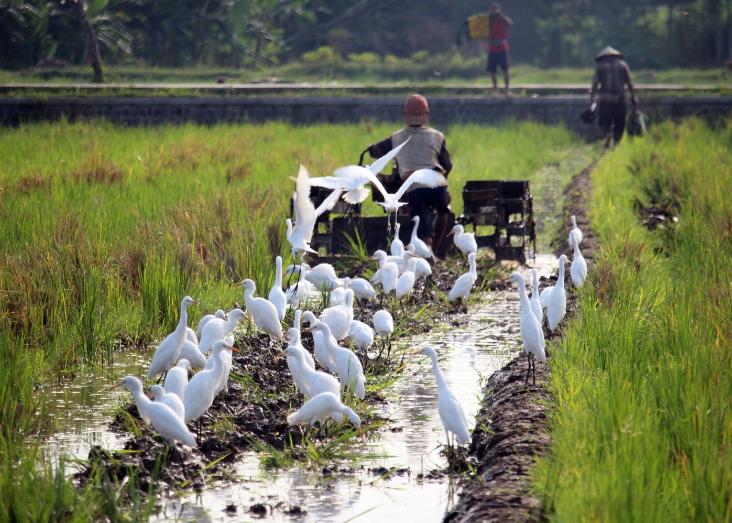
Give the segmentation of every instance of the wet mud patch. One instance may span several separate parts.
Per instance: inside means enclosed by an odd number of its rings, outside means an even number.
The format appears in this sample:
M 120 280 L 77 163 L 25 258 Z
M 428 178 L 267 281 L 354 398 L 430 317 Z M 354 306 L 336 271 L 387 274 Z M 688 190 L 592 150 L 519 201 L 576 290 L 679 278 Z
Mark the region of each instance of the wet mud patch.
M 531 494 L 529 473 L 536 457 L 544 454 L 551 442 L 547 421 L 547 409 L 551 399 L 547 387 L 551 365 L 551 349 L 561 338 L 561 328 L 551 335 L 545 330 L 547 345 L 547 363 L 536 365 L 536 383 L 531 379 L 526 383 L 528 364 L 523 352 L 488 379 L 468 452 L 468 459 L 477 463 L 475 474 L 464 479 L 459 501 L 444 518 L 445 522 L 508 521 L 540 520 L 543 516 L 541 502 Z M 583 232 L 582 251 L 590 266 L 600 246 L 587 217 L 586 208 L 592 189 L 590 175 L 594 166 L 594 162 L 572 178 L 564 191 L 565 202 L 561 227 L 552 243 L 556 255 L 565 254 L 571 259 L 572 251 L 567 243 L 568 232 L 571 227 L 571 216 L 575 215 L 578 226 Z M 577 295 L 567 283 L 570 279 L 566 273 L 565 286 L 567 290 L 567 318 L 571 317 L 577 310 Z M 553 277 L 542 280 L 541 287 L 554 284 L 557 279 Z

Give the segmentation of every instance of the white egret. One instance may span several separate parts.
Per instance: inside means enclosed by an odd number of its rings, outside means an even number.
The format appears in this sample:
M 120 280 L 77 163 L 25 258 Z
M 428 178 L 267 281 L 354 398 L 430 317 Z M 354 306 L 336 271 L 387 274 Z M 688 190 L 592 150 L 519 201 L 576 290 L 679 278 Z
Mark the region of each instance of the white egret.
M 236 327 L 237 323 L 245 317 L 244 311 L 240 309 L 236 308 L 230 311 L 227 315 L 227 320 L 217 318 L 213 319 L 206 323 L 202 331 L 201 342 L 199 346 L 199 350 L 204 353 L 210 352 L 215 342 L 224 339 L 232 333 Z
M 373 299 L 377 295 L 376 291 L 373 287 L 368 281 L 363 278 L 358 277 L 351 279 L 349 284 L 349 288 L 353 290 L 354 296 L 357 300 L 369 300 Z
M 568 235 L 568 244 L 572 249 L 574 245 L 579 245 L 583 239 L 583 235 L 582 230 L 578 228 L 575 215 L 571 215 L 572 226 L 573 226 Z
M 256 289 L 256 285 L 254 281 L 250 279 L 245 279 L 240 283 L 244 288 L 244 295 L 247 312 L 252 318 L 255 324 L 259 329 L 263 330 L 272 338 L 278 340 L 282 340 L 283 334 L 277 310 L 273 304 L 264 298 L 253 296 Z
M 170 407 L 163 403 L 151 401 L 143 392 L 143 388 L 140 380 L 133 376 L 127 376 L 113 387 L 123 387 L 128 389 L 132 394 L 138 409 L 142 415 L 143 411 L 153 427 L 163 438 L 172 443 L 178 441 L 192 448 L 197 447 L 194 435 L 189 431 L 184 422 Z
M 303 254 L 307 252 L 318 253 L 309 246 L 316 224 L 317 218 L 322 214 L 332 209 L 343 191 L 339 189 L 335 190 L 316 209 L 310 198 L 310 187 L 309 174 L 306 168 L 301 165 L 296 181 L 296 191 L 293 196 L 293 208 L 295 216 L 294 227 L 290 218 L 286 219 L 287 231 L 287 239 L 290 244 L 293 260 L 297 257 L 298 253 Z
M 190 327 L 186 326 L 186 339 L 191 342 L 197 345 L 198 345 L 199 341 L 196 332 L 192 329 Z
M 317 291 L 311 282 L 305 279 L 304 272 L 301 271 L 298 277 L 298 281 L 289 287 L 285 293 L 286 295 L 287 303 L 291 305 L 292 308 L 298 309 L 303 301 L 304 302 L 311 298 Z
M 301 339 L 301 333 L 299 328 L 293 328 L 288 329 L 289 346 L 292 346 L 299 350 L 303 353 L 303 358 L 307 366 L 311 369 L 315 369 L 315 363 L 313 358 L 309 351 L 303 346 Z
M 570 274 L 574 287 L 582 287 L 587 276 L 587 263 L 580 250 L 578 242 L 574 242 L 574 248 L 573 257 L 570 268 Z
M 286 355 L 288 366 L 299 391 L 307 398 L 313 397 L 323 392 L 330 392 L 340 397 L 340 384 L 338 380 L 330 374 L 310 368 L 307 364 L 304 358 L 303 351 L 290 344 L 287 349 L 278 355 L 280 357 Z
M 178 361 L 185 359 L 189 361 L 190 365 L 193 369 L 202 369 L 206 364 L 206 357 L 200 350 L 197 344 L 195 344 L 188 339 L 186 339 L 181 350 Z
M 378 174 L 388 163 L 392 159 L 396 156 L 409 139 L 403 143 L 395 148 L 369 165 L 363 166 L 348 166 L 354 168 L 348 168 L 338 169 L 334 172 L 334 176 L 311 178 L 309 183 L 313 186 L 317 186 L 332 189 L 340 189 L 344 191 L 343 198 L 346 202 L 353 205 L 362 202 L 367 198 L 369 191 L 364 186 L 372 181 L 372 176 L 368 176 L 369 171 L 374 176 Z
M 540 326 L 542 325 L 543 321 L 543 309 L 540 301 L 538 287 L 539 283 L 538 272 L 536 269 L 532 269 L 532 292 L 530 302 L 531 308 Z
M 333 374 L 337 374 L 337 367 L 329 347 L 337 344 L 337 340 L 333 339 L 331 343 L 326 344 L 324 335 L 321 332 L 313 331 L 312 334 L 314 346 L 314 358 L 320 365 L 326 368 Z M 302 316 L 303 320 L 307 322 L 311 326 L 318 321 L 314 314 L 310 311 L 305 311 Z
M 381 284 L 383 280 L 383 268 L 387 263 L 391 263 L 397 266 L 397 278 L 400 271 L 399 267 L 403 261 L 403 256 L 389 256 L 384 250 L 378 249 L 371 257 L 372 260 L 378 260 L 379 264 L 379 268 L 372 276 L 370 280 L 372 284 Z
M 345 292 L 344 304 L 326 308 L 322 311 L 319 318 L 321 322 L 327 324 L 336 340 L 341 340 L 347 337 L 351 322 L 353 319 L 353 304 L 354 294 L 351 289 L 347 289 Z
M 185 392 L 184 402 L 185 410 L 185 421 L 186 423 L 199 418 L 211 407 L 215 396 L 216 389 L 221 381 L 224 370 L 224 364 L 221 358 L 221 353 L 225 351 L 230 351 L 234 350 L 233 346 L 226 344 L 222 339 L 214 343 L 211 357 L 213 360 L 212 368 L 201 371 L 192 377 L 187 386 Z
M 566 292 L 564 286 L 565 265 L 568 259 L 563 253 L 559 259 L 559 268 L 557 281 L 556 285 L 545 288 L 540 295 L 540 300 L 543 308 L 547 308 L 547 319 L 550 331 L 554 331 L 566 314 Z
M 472 253 L 477 253 L 478 248 L 474 233 L 468 233 L 464 231 L 464 225 L 456 224 L 448 234 L 454 234 L 454 245 L 465 255 Z
M 469 271 L 460 276 L 455 282 L 448 295 L 448 301 L 453 302 L 459 299 L 466 300 L 473 287 L 477 280 L 476 256 L 475 252 L 468 255 Z
M 175 330 L 164 339 L 156 349 L 154 354 L 146 378 L 151 379 L 161 373 L 165 372 L 170 368 L 175 365 L 179 358 L 186 337 L 187 319 L 188 321 L 187 310 L 190 304 L 198 303 L 189 296 L 185 296 L 181 302 L 179 322 Z
M 360 417 L 353 410 L 342 403 L 338 396 L 330 392 L 323 392 L 308 400 L 301 408 L 286 418 L 289 425 L 308 425 L 313 426 L 318 422 L 323 422 L 329 417 L 333 417 L 334 413 L 346 415 L 356 428 L 360 431 L 361 425 Z
M 400 256 L 405 252 L 405 247 L 400 237 L 400 230 L 401 224 L 397 221 L 395 228 L 395 234 L 393 239 L 390 245 L 390 251 L 391 255 L 396 256 Z
M 282 287 L 282 258 L 278 255 L 276 258 L 276 267 L 275 280 L 273 286 L 269 292 L 268 299 L 275 307 L 280 321 L 284 320 L 287 306 L 287 299 Z
M 217 309 L 214 314 L 207 314 L 202 317 L 199 321 L 196 328 L 196 334 L 199 341 L 202 334 L 202 330 L 205 324 L 212 319 L 216 318 L 221 319 L 226 319 L 226 313 L 221 309 Z
M 415 260 L 415 276 L 417 280 L 421 278 L 425 278 L 432 274 L 432 269 L 430 263 L 426 259 L 416 256 L 411 259 Z M 414 254 L 414 246 L 410 244 L 406 249 L 408 251 Z
M 382 347 L 379 354 L 380 356 L 388 342 L 389 347 L 391 346 L 390 337 L 394 329 L 394 321 L 392 316 L 387 309 L 381 309 L 374 314 L 372 321 L 375 333 L 382 338 Z M 390 355 L 390 348 L 387 354 Z
M 151 387 L 152 396 L 154 400 L 163 403 L 169 407 L 176 413 L 176 415 L 182 419 L 184 418 L 184 406 L 182 401 L 178 395 L 165 390 L 164 387 L 156 384 Z
M 351 323 L 349 330 L 348 337 L 353 342 L 354 346 L 366 352 L 372 345 L 374 340 L 374 330 L 368 324 L 354 319 Z
M 393 263 L 386 263 L 381 269 L 381 283 L 384 294 L 389 295 L 392 291 L 396 291 L 399 275 L 399 270 L 397 265 Z
M 407 269 L 398 279 L 395 291 L 396 291 L 397 300 L 405 296 L 409 296 L 413 290 L 416 279 L 415 270 L 416 272 L 416 260 L 410 258 L 409 264 Z
M 365 377 L 362 366 L 357 356 L 351 351 L 338 345 L 331 334 L 329 326 L 321 321 L 317 321 L 311 327 L 312 332 L 321 332 L 337 369 L 337 373 L 341 386 L 341 391 L 346 387 L 350 388 L 355 392 L 356 396 L 362 399 L 365 397 Z
M 345 301 L 345 294 L 346 290 L 350 287 L 350 278 L 347 277 L 342 279 L 342 286 L 336 288 L 331 291 L 328 301 L 328 306 L 330 307 L 343 304 Z
M 167 392 L 178 396 L 181 401 L 184 399 L 185 389 L 188 383 L 188 372 L 192 369 L 189 361 L 185 359 L 180 359 L 175 366 L 170 369 L 167 374 L 164 383 L 164 387 Z
M 308 281 L 312 283 L 317 291 L 331 291 L 341 285 L 341 282 L 338 278 L 334 268 L 331 264 L 325 263 L 321 263 L 312 268 L 307 263 L 303 263 L 299 265 L 292 265 L 288 266 L 287 271 L 288 275 L 296 271 L 304 273 L 304 278 Z
M 438 410 L 446 435 L 448 448 L 452 447 L 450 436 L 451 433 L 459 445 L 465 444 L 470 441 L 469 431 L 467 421 L 461 404 L 449 387 L 439 367 L 435 350 L 431 346 L 426 346 L 416 352 L 426 355 L 431 359 L 433 372 L 437 384 L 438 392 Z
M 518 288 L 520 303 L 520 332 L 528 364 L 526 380 L 527 385 L 533 362 L 533 383 L 535 386 L 535 365 L 534 358 L 542 362 L 546 362 L 545 347 L 545 341 L 542 328 L 533 311 L 527 295 L 524 280 L 520 273 L 514 271 L 512 278 Z
M 420 222 L 420 216 L 415 216 L 412 220 L 414 224 L 412 231 L 409 245 L 413 246 L 413 251 L 416 256 L 427 259 L 435 259 L 435 257 L 431 247 L 418 237 L 418 230 Z

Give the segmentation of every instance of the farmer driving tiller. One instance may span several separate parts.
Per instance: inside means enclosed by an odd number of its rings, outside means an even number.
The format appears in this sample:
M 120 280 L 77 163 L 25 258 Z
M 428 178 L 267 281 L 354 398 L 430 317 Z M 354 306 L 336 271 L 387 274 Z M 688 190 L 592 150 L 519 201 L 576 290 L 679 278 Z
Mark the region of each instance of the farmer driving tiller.
M 412 173 L 420 169 L 432 169 L 440 172 L 447 177 L 452 168 L 452 164 L 443 133 L 426 125 L 429 113 L 428 101 L 418 93 L 406 97 L 404 108 L 404 118 L 407 125 L 384 140 L 371 145 L 367 149 L 371 157 L 376 158 L 383 156 L 394 148 L 408 141 L 395 158 L 400 183 L 406 181 Z M 416 184 L 408 190 L 409 218 L 419 216 L 418 236 L 437 252 L 447 233 L 451 212 L 448 206 L 451 198 L 447 187 L 426 188 Z M 433 210 L 438 214 L 433 217 Z

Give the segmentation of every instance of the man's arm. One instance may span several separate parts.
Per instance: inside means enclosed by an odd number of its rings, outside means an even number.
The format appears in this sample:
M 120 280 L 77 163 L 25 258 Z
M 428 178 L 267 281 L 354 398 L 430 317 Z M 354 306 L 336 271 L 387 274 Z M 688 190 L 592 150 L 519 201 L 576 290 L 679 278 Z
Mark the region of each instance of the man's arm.
M 443 167 L 445 176 L 449 174 L 453 166 L 449 153 L 447 149 L 445 140 L 444 139 L 437 158 L 439 163 Z
M 378 142 L 369 146 L 368 149 L 369 155 L 373 158 L 378 158 L 383 156 L 389 152 L 393 149 L 391 136 L 386 139 Z
M 631 95 L 631 102 L 634 109 L 637 109 L 638 100 L 636 96 L 635 91 L 634 85 L 631 76 L 630 70 L 626 63 L 625 67 L 626 75 L 626 83 L 629 91 Z
M 595 101 L 600 82 L 598 73 L 595 71 L 592 82 L 590 93 L 590 104 L 592 105 Z
M 506 15 L 502 12 L 500 12 L 499 15 L 504 21 L 507 25 L 508 27 L 512 27 L 513 25 L 513 21 L 510 17 Z

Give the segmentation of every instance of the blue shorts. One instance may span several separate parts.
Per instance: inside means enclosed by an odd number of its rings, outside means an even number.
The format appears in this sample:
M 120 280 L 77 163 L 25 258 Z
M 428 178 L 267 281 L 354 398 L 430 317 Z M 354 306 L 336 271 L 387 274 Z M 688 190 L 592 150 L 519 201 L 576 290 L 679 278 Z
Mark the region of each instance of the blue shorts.
M 434 237 L 434 231 L 433 210 L 442 213 L 448 212 L 448 206 L 451 199 L 446 186 L 434 188 L 418 188 L 408 193 L 409 201 L 410 217 L 419 216 L 420 220 L 418 234 L 419 238 Z
M 499 66 L 503 69 L 504 72 L 507 72 L 509 68 L 508 51 L 499 51 L 497 52 L 489 52 L 488 56 L 488 60 L 486 70 L 491 73 L 494 74 Z

